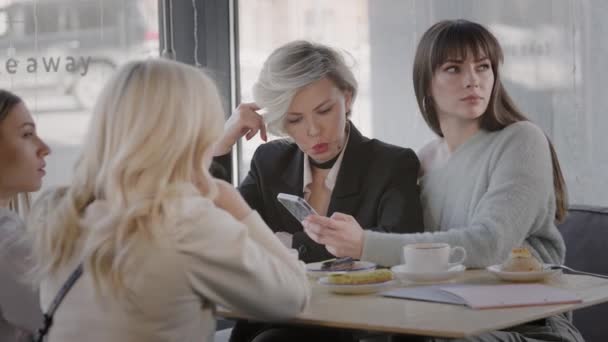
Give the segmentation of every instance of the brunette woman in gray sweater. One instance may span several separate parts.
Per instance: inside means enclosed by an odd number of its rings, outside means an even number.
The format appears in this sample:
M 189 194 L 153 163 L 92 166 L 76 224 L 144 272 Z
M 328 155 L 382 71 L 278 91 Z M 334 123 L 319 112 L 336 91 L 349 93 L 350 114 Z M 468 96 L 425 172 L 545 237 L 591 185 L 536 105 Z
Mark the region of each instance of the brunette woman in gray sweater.
M 441 242 L 465 247 L 467 254 L 466 266 L 483 267 L 504 262 L 512 248 L 523 245 L 544 263 L 562 263 L 565 255 L 564 242 L 555 224 L 564 218 L 567 207 L 565 184 L 553 146 L 541 130 L 527 120 L 508 95 L 500 80 L 499 67 L 503 58 L 503 52 L 496 38 L 484 26 L 464 20 L 450 20 L 437 23 L 424 33 L 418 45 L 414 65 L 414 88 L 421 112 L 426 122 L 439 138 L 422 149 L 419 156 L 424 173 L 420 180 L 425 232 L 416 234 L 391 234 L 366 231 L 350 216 L 336 213 L 330 218 L 314 216 L 305 223 L 306 230 L 313 240 L 323 244 L 333 255 L 355 257 L 388 266 L 401 263 L 402 247 L 408 244 L 426 242 Z M 582 341 L 580 334 L 563 314 L 502 331 L 487 333 L 466 341 Z

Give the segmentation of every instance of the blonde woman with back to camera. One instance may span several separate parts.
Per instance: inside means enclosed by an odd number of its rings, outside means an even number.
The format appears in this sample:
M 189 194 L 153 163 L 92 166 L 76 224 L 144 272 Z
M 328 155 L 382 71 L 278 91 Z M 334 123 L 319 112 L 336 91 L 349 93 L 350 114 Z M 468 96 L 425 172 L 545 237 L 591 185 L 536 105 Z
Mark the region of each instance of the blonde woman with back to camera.
M 212 156 L 211 147 L 222 132 L 223 116 L 219 97 L 213 82 L 198 69 L 171 61 L 151 59 L 130 63 L 120 69 L 104 88 L 97 102 L 83 151 L 76 165 L 71 185 L 47 192 L 35 203 L 28 224 L 28 234 L 33 243 L 35 273 L 41 281 L 41 303 L 45 310 L 72 272 L 82 263 L 83 272 L 58 308 L 48 336 L 48 341 L 156 341 L 211 341 L 215 328 L 214 309 L 218 304 L 246 314 L 273 319 L 289 318 L 304 309 L 310 294 L 303 266 L 281 243 L 230 184 L 213 179 L 207 171 Z

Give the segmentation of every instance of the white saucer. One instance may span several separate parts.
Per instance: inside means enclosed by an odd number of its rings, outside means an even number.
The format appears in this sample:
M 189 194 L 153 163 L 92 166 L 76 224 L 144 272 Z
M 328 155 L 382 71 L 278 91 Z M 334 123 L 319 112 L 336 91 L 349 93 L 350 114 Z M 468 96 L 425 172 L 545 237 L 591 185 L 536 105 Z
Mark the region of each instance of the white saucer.
M 319 262 L 306 264 L 306 270 L 309 277 L 316 278 L 324 277 L 328 276 L 332 274 L 340 274 L 358 272 L 373 270 L 378 266 L 373 263 L 365 261 L 355 261 L 352 269 L 344 271 L 327 271 L 321 269 L 323 262 Z
M 344 285 L 332 284 L 328 282 L 328 277 L 323 277 L 318 280 L 318 282 L 321 286 L 327 289 L 331 292 L 341 294 L 368 294 L 375 293 L 381 291 L 387 290 L 393 286 L 397 285 L 397 281 L 391 280 L 379 283 L 368 284 L 354 285 Z
M 461 264 L 455 265 L 444 271 L 430 272 L 412 272 L 407 270 L 405 264 L 393 266 L 391 269 L 397 278 L 407 281 L 421 283 L 439 282 L 446 281 L 453 279 L 462 274 L 466 270 L 465 266 Z
M 539 271 L 531 272 L 507 272 L 501 270 L 501 265 L 497 264 L 485 268 L 499 278 L 506 281 L 517 282 L 533 282 L 542 281 L 546 280 L 555 275 L 561 273 L 561 269 L 550 269 L 547 265 L 543 265 L 543 270 Z

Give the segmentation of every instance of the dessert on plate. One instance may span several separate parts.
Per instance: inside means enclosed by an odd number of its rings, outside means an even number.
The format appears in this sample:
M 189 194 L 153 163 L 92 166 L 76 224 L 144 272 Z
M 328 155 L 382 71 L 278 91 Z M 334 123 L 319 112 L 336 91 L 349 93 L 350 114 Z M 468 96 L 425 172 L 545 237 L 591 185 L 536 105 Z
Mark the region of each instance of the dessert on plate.
M 355 285 L 372 284 L 381 283 L 389 281 L 393 279 L 393 274 L 390 270 L 384 269 L 375 270 L 367 272 L 344 274 L 333 274 L 328 276 L 328 283 L 336 285 Z
M 353 269 L 355 263 L 354 259 L 353 259 L 349 257 L 343 257 L 345 258 L 340 258 L 323 262 L 321 268 L 322 271 L 349 271 Z
M 541 262 L 535 257 L 531 253 L 526 247 L 522 247 L 512 249 L 508 258 L 501 266 L 501 270 L 505 272 L 535 272 L 542 271 L 543 267 Z

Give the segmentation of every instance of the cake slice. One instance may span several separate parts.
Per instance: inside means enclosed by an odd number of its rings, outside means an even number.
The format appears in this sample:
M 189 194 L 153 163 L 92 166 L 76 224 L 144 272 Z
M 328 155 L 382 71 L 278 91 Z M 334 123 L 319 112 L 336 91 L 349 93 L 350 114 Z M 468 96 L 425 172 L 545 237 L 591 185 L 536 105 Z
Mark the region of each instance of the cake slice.
M 512 250 L 507 260 L 501 265 L 501 270 L 507 272 L 534 272 L 542 270 L 542 265 L 530 252 L 526 247 L 521 247 L 512 249 Z

